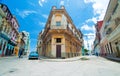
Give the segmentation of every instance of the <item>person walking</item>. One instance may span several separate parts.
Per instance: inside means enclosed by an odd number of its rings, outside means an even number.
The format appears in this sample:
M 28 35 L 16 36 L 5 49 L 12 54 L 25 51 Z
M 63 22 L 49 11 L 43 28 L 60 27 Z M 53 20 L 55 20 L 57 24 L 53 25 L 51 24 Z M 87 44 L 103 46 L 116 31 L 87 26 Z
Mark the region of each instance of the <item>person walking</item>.
M 19 55 L 18 54 L 19 58 L 21 58 L 22 52 L 22 50 L 20 48 Z
M 96 52 L 96 56 L 98 57 L 98 52 Z

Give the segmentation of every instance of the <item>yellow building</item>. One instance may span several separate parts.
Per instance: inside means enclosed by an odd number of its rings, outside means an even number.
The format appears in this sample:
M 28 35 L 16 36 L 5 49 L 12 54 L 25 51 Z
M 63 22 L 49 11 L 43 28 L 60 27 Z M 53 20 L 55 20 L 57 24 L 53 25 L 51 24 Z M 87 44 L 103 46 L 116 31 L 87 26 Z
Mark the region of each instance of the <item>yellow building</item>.
M 45 56 L 53 58 L 67 58 L 71 57 L 80 56 L 81 54 L 83 41 L 82 37 L 82 33 L 78 30 L 72 22 L 71 18 L 70 17 L 63 6 L 59 9 L 57 9 L 54 5 L 51 10 L 50 14 L 45 27 L 44 31 L 43 31 L 39 34 L 37 46 L 37 50 L 39 54 Z
M 17 44 L 14 49 L 14 53 L 17 57 L 19 54 L 20 50 L 22 50 L 22 54 L 25 55 L 26 55 L 25 50 L 25 38 L 24 40 L 25 34 L 22 32 L 20 32 L 18 36 L 17 43 Z
M 14 48 L 14 53 L 17 57 L 19 52 L 21 40 L 20 34 L 18 35 L 17 44 Z

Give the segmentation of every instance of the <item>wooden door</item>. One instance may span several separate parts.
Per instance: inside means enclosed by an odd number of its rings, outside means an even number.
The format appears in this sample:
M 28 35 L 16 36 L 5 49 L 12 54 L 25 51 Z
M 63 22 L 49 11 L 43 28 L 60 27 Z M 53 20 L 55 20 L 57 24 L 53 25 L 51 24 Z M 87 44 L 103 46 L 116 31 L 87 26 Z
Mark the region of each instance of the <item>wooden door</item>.
M 61 58 L 61 45 L 56 45 L 56 56 L 57 58 Z

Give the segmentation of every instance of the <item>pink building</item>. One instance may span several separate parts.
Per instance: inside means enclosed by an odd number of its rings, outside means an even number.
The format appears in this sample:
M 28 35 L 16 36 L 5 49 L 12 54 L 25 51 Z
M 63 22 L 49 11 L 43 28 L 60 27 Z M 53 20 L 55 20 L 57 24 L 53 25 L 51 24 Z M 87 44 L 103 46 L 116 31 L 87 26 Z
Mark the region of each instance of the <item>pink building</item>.
M 97 54 L 101 55 L 100 43 L 101 37 L 100 32 L 101 26 L 102 28 L 103 21 L 97 21 L 97 24 L 95 25 L 96 31 L 96 35 L 94 43 L 94 53 L 99 53 Z

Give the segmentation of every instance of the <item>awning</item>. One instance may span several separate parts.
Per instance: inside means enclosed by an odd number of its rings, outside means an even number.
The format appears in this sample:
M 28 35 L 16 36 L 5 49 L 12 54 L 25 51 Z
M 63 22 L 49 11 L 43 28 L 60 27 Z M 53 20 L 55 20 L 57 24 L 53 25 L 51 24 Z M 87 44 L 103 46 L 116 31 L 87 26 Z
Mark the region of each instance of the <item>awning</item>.
M 16 46 L 18 44 L 14 41 L 10 40 L 7 42 L 11 45 Z
M 2 32 L 0 32 L 0 36 L 5 39 L 7 40 L 11 40 L 10 39 L 7 34 L 6 34 Z

